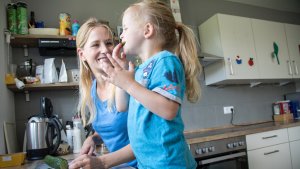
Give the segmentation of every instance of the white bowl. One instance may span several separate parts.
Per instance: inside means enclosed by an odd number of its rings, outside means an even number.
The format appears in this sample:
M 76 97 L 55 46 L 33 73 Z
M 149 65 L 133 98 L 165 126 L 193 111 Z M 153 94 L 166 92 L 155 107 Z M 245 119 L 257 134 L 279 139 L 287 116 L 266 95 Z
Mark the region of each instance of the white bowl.
M 30 28 L 29 30 L 29 34 L 38 35 L 59 35 L 59 29 L 55 28 Z

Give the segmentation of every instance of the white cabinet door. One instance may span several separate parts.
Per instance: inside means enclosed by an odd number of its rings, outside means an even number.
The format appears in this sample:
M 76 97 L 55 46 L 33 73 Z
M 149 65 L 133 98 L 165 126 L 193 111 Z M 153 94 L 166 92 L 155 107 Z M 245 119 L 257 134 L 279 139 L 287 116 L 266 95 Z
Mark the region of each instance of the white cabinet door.
M 289 147 L 289 143 L 283 143 L 285 144 L 280 144 L 272 146 L 254 150 L 250 151 L 248 151 L 248 159 L 249 169 L 291 169 L 291 163 Z
M 265 147 L 283 143 L 287 143 L 289 141 L 288 138 L 288 133 L 287 129 L 277 129 L 279 130 L 275 130 L 258 133 L 247 135 L 246 134 L 247 150 L 251 150 Z
M 223 53 L 226 69 L 225 68 L 228 79 L 253 79 L 258 78 L 258 66 L 256 63 L 256 55 L 253 36 L 251 25 L 251 19 L 249 18 L 219 14 L 218 17 L 220 32 L 221 42 L 223 49 Z M 250 58 L 254 64 L 249 64 Z
M 289 74 L 293 74 L 293 78 L 300 78 L 300 74 L 299 70 L 300 66 L 300 26 L 298 25 L 285 24 L 286 35 L 287 37 L 288 50 L 290 58 L 289 65 Z
M 287 46 L 287 42 L 285 32 L 285 28 L 283 23 L 274 22 L 255 19 L 252 19 L 252 26 L 254 37 L 256 52 L 259 65 L 260 75 L 260 79 L 292 79 L 292 75 L 289 72 L 289 58 Z M 276 57 L 273 56 L 274 51 L 275 53 L 274 45 L 275 43 L 278 47 L 278 62 Z
M 224 60 L 208 66 L 204 69 L 206 85 L 215 84 L 219 83 L 219 82 L 224 84 L 231 80 L 258 79 L 258 66 L 256 56 L 254 41 L 251 25 L 251 21 L 250 18 L 228 15 L 221 14 L 217 14 L 212 17 L 199 26 L 199 32 L 201 48 L 202 52 L 222 57 L 224 58 Z
M 290 149 L 291 153 L 292 165 L 293 169 L 300 169 L 300 140 L 295 141 L 291 142 L 290 143 Z

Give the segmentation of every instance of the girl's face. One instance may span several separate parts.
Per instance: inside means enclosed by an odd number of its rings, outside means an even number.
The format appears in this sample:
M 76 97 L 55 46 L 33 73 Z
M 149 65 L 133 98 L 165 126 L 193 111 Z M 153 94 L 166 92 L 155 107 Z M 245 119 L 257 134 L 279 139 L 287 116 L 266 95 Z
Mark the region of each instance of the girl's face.
M 87 62 L 91 69 L 94 74 L 101 71 L 104 63 L 108 63 L 111 64 L 109 60 L 106 55 L 108 53 L 112 53 L 114 46 L 112 38 L 110 32 L 105 27 L 99 26 L 100 27 L 95 27 L 90 33 L 87 41 L 83 48 L 79 54 L 81 60 L 83 61 L 87 61 Z
M 122 40 L 122 42 L 126 42 L 126 43 L 123 48 L 123 51 L 128 55 L 138 55 L 141 49 L 139 48 L 142 46 L 143 34 L 143 28 L 138 20 L 139 19 L 135 16 L 134 15 L 134 10 L 136 9 L 130 8 L 125 12 L 123 17 L 122 22 L 123 31 L 120 37 Z

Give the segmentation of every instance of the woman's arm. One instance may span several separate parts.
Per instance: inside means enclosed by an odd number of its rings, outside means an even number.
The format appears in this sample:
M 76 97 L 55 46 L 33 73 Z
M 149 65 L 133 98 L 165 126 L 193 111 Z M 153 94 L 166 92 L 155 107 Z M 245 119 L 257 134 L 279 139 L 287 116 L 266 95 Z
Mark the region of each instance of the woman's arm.
M 110 168 L 114 166 L 115 166 L 131 161 L 135 159 L 135 157 L 132 151 L 130 144 L 128 144 L 128 145 L 117 151 L 107 154 L 103 155 L 99 157 L 103 163 L 105 167 L 106 168 Z
M 93 137 L 96 137 L 100 139 L 100 137 L 98 133 L 96 131 L 94 134 L 88 137 L 87 137 L 82 146 L 80 153 L 80 155 L 85 154 L 92 155 L 95 149 L 95 143 L 93 139 Z
M 135 158 L 130 145 L 127 145 L 121 149 L 112 153 L 106 154 L 98 157 L 87 155 L 88 154 L 81 155 L 72 161 L 69 165 L 69 169 L 87 168 L 92 169 L 92 168 L 107 169 L 124 163 L 127 162 L 134 160 Z

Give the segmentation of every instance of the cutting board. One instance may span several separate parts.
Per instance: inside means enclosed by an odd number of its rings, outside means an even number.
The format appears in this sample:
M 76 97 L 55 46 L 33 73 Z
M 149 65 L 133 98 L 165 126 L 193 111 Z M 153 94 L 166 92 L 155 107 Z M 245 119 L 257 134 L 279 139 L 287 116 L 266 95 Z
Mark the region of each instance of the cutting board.
M 9 154 L 18 152 L 18 147 L 16 133 L 16 127 L 15 123 L 7 122 L 4 121 L 4 133 L 6 145 L 8 155 Z

